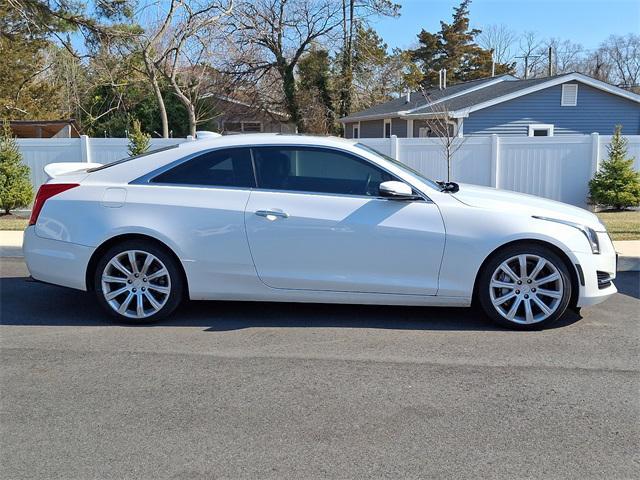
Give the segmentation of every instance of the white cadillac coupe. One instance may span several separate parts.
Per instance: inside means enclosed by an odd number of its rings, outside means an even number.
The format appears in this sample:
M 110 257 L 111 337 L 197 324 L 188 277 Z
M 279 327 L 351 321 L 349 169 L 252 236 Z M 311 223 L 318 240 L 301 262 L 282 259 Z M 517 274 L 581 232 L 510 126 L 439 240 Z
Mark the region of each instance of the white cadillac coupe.
M 92 292 L 105 310 L 121 320 L 144 323 L 170 315 L 184 299 L 212 300 L 311 302 L 443 306 L 469 306 L 475 299 L 489 317 L 500 324 L 519 329 L 547 327 L 563 315 L 566 309 L 594 305 L 615 293 L 616 253 L 605 229 L 596 216 L 580 208 L 540 198 L 483 187 L 436 182 L 357 142 L 334 138 L 258 134 L 200 140 L 103 165 L 53 164 L 47 170 L 53 178 L 39 189 L 24 240 L 24 255 L 31 275 L 36 280 Z

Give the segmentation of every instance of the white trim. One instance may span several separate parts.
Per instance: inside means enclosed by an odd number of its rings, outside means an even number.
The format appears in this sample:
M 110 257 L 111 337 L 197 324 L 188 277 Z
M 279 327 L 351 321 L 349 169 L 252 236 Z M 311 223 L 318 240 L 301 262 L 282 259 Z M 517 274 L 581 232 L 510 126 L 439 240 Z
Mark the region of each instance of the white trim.
M 458 124 L 457 132 L 457 136 L 461 138 L 463 137 L 464 118 L 459 118 L 461 119 L 457 119 L 457 126 Z
M 534 131 L 537 130 L 546 130 L 548 134 L 546 135 L 551 137 L 554 136 L 554 125 L 552 124 L 529 124 L 528 127 L 528 137 L 533 137 L 534 135 Z
M 377 120 L 390 117 L 389 116 L 402 118 L 404 115 L 408 115 L 414 112 L 432 105 L 434 105 L 453 98 L 464 95 L 471 92 L 505 81 L 518 80 L 514 76 L 506 74 L 491 80 L 487 81 L 476 86 L 464 90 L 455 94 L 440 98 L 440 99 L 432 103 L 423 105 L 409 110 L 403 110 L 392 112 L 356 117 L 361 120 Z M 355 121 L 348 116 L 337 120 L 342 123 L 349 123 Z
M 352 138 L 355 139 L 359 139 L 360 137 L 361 130 L 361 126 L 360 122 L 356 122 L 352 124 Z M 358 134 L 356 137 L 355 133 L 354 135 L 356 127 L 357 129 Z
M 391 138 L 392 134 L 392 122 L 391 118 L 385 118 L 383 122 L 383 127 L 382 138 Z M 386 136 L 386 126 L 389 125 L 389 137 Z
M 574 73 L 565 75 L 540 83 L 528 88 L 522 89 L 507 95 L 500 97 L 460 110 L 451 112 L 451 116 L 456 118 L 465 117 L 470 113 L 532 93 L 557 85 L 572 81 L 577 81 L 593 87 L 628 99 L 635 102 L 640 103 L 640 95 L 625 90 L 578 73 Z
M 579 83 L 568 83 L 562 84 L 561 101 L 561 107 L 574 107 L 578 105 L 578 101 Z M 569 87 L 575 88 L 575 92 L 570 92 Z M 571 98 L 565 98 L 565 92 L 567 97 L 573 97 Z M 568 101 L 573 99 L 573 102 Z

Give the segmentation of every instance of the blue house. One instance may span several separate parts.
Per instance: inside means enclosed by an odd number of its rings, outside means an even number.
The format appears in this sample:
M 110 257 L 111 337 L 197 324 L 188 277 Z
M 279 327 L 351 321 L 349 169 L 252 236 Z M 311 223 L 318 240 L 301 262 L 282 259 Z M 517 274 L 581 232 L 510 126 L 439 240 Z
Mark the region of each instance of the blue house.
M 623 133 L 627 135 L 640 135 L 640 95 L 631 92 L 579 73 L 571 73 L 542 78 L 521 79 L 508 75 L 488 78 L 412 93 L 340 119 L 347 138 L 387 138 L 393 135 L 404 138 L 438 136 L 446 134 L 442 126 L 447 123 L 450 135 L 473 136 L 494 134 L 516 136 L 551 136 L 599 133 L 611 134 L 617 124 L 623 125 Z

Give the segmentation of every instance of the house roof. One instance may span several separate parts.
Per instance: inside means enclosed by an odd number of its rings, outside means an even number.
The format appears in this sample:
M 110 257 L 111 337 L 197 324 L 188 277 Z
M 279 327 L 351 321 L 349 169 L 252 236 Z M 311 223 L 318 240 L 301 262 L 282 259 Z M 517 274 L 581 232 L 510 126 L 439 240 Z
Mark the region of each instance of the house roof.
M 442 90 L 435 88 L 430 89 L 424 92 L 416 92 L 411 94 L 411 99 L 408 103 L 404 97 L 395 99 L 340 119 L 342 123 L 393 117 L 409 118 L 422 117 L 447 111 L 451 117 L 466 117 L 469 113 L 543 89 L 570 81 L 578 81 L 613 94 L 621 96 L 640 103 L 640 96 L 620 88 L 578 73 L 571 73 L 548 77 L 531 79 L 518 79 L 509 75 L 482 79 L 453 85 Z

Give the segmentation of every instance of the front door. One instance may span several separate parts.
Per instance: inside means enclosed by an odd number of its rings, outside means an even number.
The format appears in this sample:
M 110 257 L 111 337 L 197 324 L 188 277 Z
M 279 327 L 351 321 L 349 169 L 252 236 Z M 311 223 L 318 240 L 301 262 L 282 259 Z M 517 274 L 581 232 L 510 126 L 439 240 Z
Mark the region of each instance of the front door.
M 398 180 L 385 171 L 365 160 L 342 151 L 315 147 L 262 147 L 253 149 L 259 189 L 252 191 L 245 212 L 245 221 L 251 253 L 259 278 L 273 288 L 396 294 L 435 295 L 438 287 L 438 274 L 444 246 L 444 226 L 437 206 L 427 201 L 394 201 L 378 197 L 378 186 L 382 181 Z

